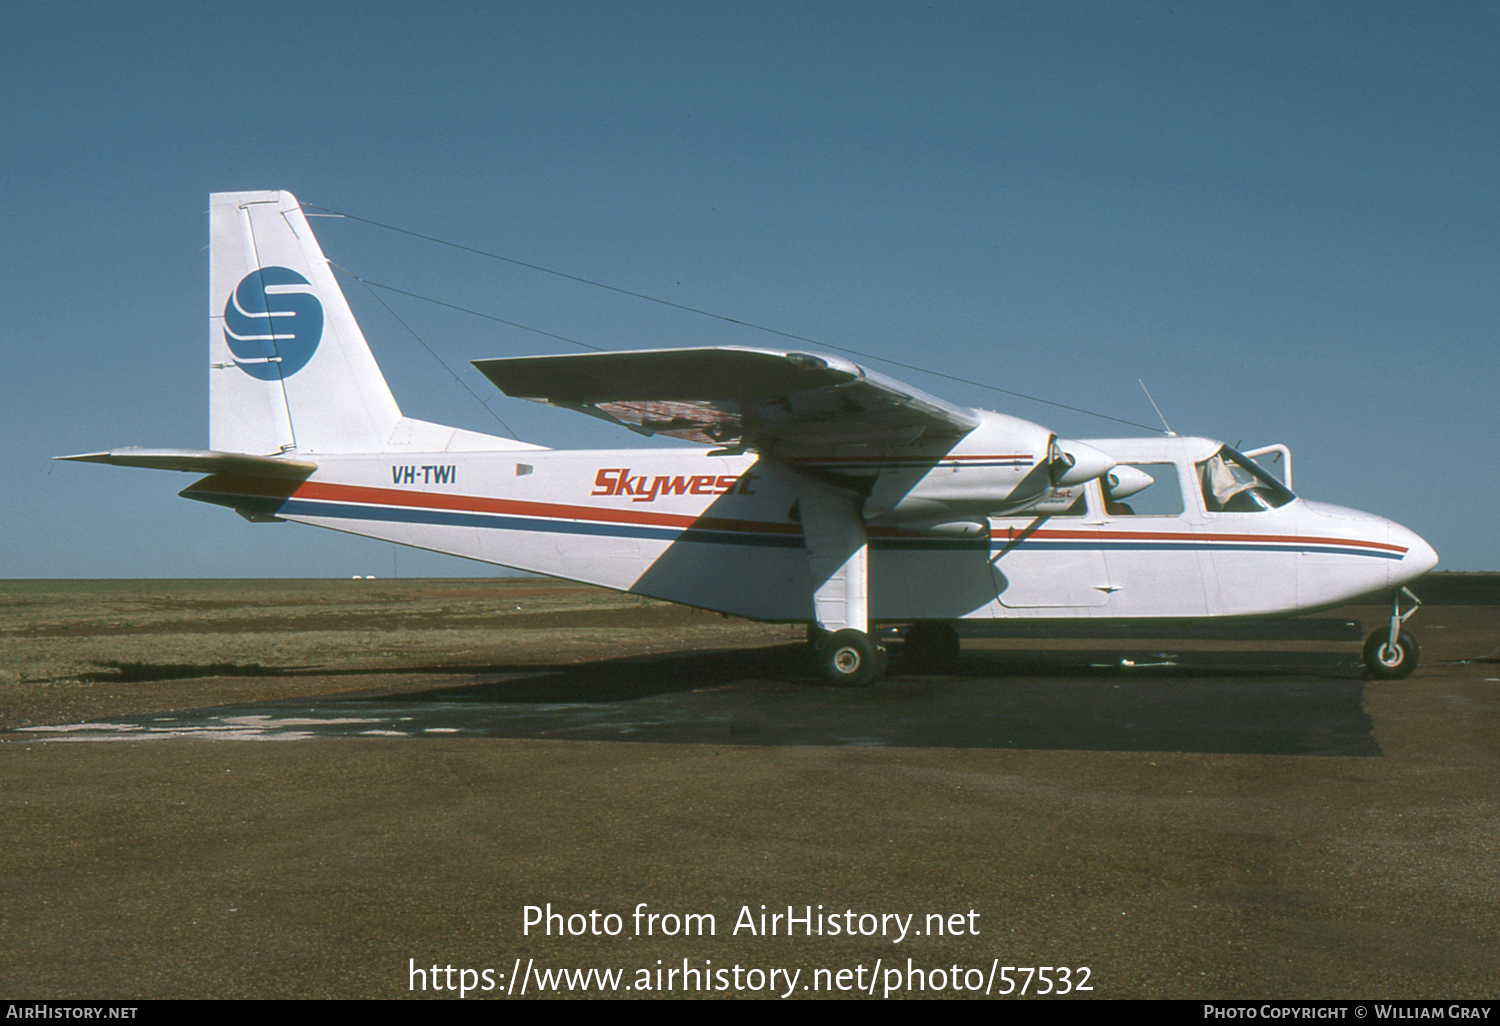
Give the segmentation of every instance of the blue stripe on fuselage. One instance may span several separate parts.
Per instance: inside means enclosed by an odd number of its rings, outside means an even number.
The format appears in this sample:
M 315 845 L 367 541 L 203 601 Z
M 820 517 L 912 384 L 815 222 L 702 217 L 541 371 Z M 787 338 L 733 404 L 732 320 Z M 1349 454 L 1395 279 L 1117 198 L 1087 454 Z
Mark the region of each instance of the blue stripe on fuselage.
M 206 495 L 196 496 L 239 508 L 282 516 L 356 520 L 551 533 L 579 536 L 628 538 L 669 542 L 681 541 L 779 548 L 803 548 L 802 536 L 795 534 L 693 527 L 677 528 L 603 521 L 514 516 L 494 513 L 342 503 L 307 499 Z M 1016 541 L 915 537 L 872 537 L 868 543 L 875 550 L 972 551 L 1008 552 L 1023 548 L 1029 551 L 1222 551 L 1305 552 L 1401 560 L 1403 552 L 1354 546 L 1300 545 L 1296 542 L 1226 541 L 1185 537 L 1181 540 L 1147 539 L 1085 539 L 1026 538 Z

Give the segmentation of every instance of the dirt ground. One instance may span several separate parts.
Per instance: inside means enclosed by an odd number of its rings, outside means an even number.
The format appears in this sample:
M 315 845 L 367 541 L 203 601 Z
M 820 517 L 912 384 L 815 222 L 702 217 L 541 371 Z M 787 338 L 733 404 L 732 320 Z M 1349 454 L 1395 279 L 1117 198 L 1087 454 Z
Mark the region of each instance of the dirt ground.
M 519 995 L 920 997 L 981 995 L 1004 967 L 1048 968 L 1049 989 L 1083 998 L 1495 999 L 1500 982 L 1500 578 L 1460 575 L 1417 589 L 1428 603 L 1412 622 L 1424 661 L 1409 681 L 1368 681 L 1351 669 L 1236 668 L 1287 639 L 1137 639 L 1222 650 L 1223 672 L 1016 666 L 1009 651 L 1041 644 L 1063 658 L 1090 639 L 1002 639 L 979 645 L 954 678 L 893 677 L 870 689 L 833 689 L 776 673 L 800 629 L 742 622 L 546 581 L 12 582 L 0 586 L 0 931 L 0 995 L 21 999 L 500 997 Z M 521 705 L 535 723 L 577 713 L 620 674 L 621 657 L 640 683 L 605 703 L 640 720 L 688 711 L 700 732 L 664 742 L 630 741 L 626 722 L 605 740 L 566 740 L 546 734 L 325 737 L 271 743 L 213 740 L 75 742 L 25 728 L 288 698 L 281 710 L 341 708 L 354 695 L 437 706 L 462 691 L 472 711 Z M 924 744 L 885 744 L 839 731 L 853 722 L 920 725 Z M 570 668 L 557 685 L 506 683 L 547 666 Z M 1375 626 L 1387 612 L 1374 605 L 1325 614 Z M 538 975 L 564 970 L 623 972 L 611 983 Z M 816 934 L 758 918 L 818 915 Z M 1356 657 L 1360 638 L 1330 630 L 1328 645 Z M 756 743 L 735 743 L 735 722 L 756 724 Z M 796 741 L 808 719 L 830 740 Z M 904 938 L 885 930 L 913 915 Z M 1359 744 L 1322 743 L 1342 730 Z M 685 677 L 712 666 L 701 687 Z
M 562 665 L 681 649 L 754 647 L 802 637 L 801 628 L 756 623 L 566 582 L 519 578 L 396 581 L 370 580 L 0 581 L 0 729 L 304 696 L 408 688 L 435 675 L 484 672 L 497 667 Z
M 0 729 L 319 695 L 407 690 L 428 679 L 530 667 L 561 666 L 671 651 L 749 648 L 787 644 L 805 636 L 800 626 L 763 624 L 566 582 L 523 578 L 429 580 L 334 580 L 0 581 Z M 1447 664 L 1500 656 L 1495 609 L 1487 600 L 1500 597 L 1491 575 L 1448 575 L 1427 589 L 1429 603 L 1409 625 L 1422 641 L 1424 676 Z M 1082 637 L 1053 637 L 1041 626 L 1042 643 L 1030 636 L 965 642 L 966 650 L 1063 650 L 1094 645 L 1086 629 Z M 1317 615 L 1319 619 L 1360 621 L 1366 632 L 1389 616 L 1386 606 L 1348 606 Z M 1190 630 L 1170 630 L 1154 643 L 1234 651 L 1241 643 L 1196 640 Z M 1257 647 L 1293 650 L 1320 643 L 1279 638 Z M 1353 659 L 1359 650 L 1356 643 L 1345 646 Z

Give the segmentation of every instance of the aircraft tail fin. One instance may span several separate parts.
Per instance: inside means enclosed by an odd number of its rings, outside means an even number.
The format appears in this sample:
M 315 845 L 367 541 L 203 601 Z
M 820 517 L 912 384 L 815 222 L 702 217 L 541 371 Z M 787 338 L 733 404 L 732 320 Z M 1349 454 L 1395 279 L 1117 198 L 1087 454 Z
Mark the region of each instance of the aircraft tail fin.
M 283 191 L 214 194 L 211 198 L 210 351 L 210 448 L 220 452 L 257 454 L 378 452 L 387 449 L 403 417 L 294 195 Z

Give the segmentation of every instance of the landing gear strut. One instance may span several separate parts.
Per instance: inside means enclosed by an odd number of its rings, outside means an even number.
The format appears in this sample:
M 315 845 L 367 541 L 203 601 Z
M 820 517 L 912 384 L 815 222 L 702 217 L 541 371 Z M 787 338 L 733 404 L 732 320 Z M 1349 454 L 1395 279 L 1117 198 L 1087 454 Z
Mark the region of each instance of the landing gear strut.
M 1413 615 L 1421 604 L 1420 600 L 1403 586 L 1393 594 L 1391 615 L 1389 625 L 1372 632 L 1365 642 L 1363 656 L 1367 671 L 1376 679 L 1403 679 L 1411 675 L 1419 662 L 1419 648 L 1414 637 L 1402 629 L 1405 621 Z M 1403 614 L 1400 609 L 1400 596 L 1403 592 L 1415 604 Z

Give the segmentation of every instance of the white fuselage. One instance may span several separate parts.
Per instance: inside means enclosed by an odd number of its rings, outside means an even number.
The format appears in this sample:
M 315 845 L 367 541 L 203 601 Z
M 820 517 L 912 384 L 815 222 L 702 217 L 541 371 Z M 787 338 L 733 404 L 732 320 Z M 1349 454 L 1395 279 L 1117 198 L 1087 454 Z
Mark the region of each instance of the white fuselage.
M 305 481 L 218 474 L 190 486 L 183 495 L 243 510 L 762 620 L 801 621 L 813 619 L 809 564 L 796 502 L 808 485 L 798 472 L 754 453 L 714 456 L 700 449 L 401 453 L 319 457 L 317 471 Z M 1411 531 L 1382 518 L 1292 498 L 1273 508 L 1211 512 L 1199 478 L 1219 444 L 1202 438 L 1092 440 L 1091 445 L 1152 476 L 1155 486 L 1123 503 L 1107 502 L 1098 479 L 1074 488 L 1046 507 L 1059 512 L 990 516 L 988 537 L 898 526 L 869 526 L 869 618 L 874 622 L 984 618 L 1183 618 L 1280 616 L 1316 609 L 1409 582 L 1437 563 L 1432 549 Z

